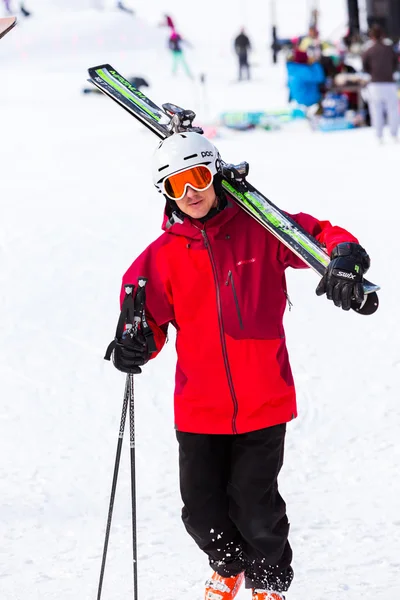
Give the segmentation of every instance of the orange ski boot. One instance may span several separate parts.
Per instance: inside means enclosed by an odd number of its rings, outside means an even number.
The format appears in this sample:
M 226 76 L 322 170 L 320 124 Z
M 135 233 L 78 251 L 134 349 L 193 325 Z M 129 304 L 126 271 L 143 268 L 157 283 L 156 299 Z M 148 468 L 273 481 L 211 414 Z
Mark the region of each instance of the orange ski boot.
M 205 594 L 205 600 L 233 600 L 238 592 L 244 580 L 244 573 L 242 572 L 235 576 L 229 577 L 224 577 L 213 571 L 211 578 L 206 581 Z
M 259 589 L 253 589 L 252 594 L 252 600 L 285 600 L 285 598 L 282 593 L 278 592 L 275 592 L 271 590 Z

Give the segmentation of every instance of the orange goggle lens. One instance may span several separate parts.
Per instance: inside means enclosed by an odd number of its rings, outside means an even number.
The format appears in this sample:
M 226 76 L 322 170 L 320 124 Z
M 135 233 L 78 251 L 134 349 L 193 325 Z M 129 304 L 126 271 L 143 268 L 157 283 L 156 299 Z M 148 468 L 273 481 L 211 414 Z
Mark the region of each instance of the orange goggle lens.
M 199 165 L 174 174 L 168 177 L 164 181 L 164 192 L 170 199 L 178 201 L 184 197 L 188 185 L 197 191 L 204 191 L 209 188 L 213 180 L 213 176 L 209 168 L 204 165 Z

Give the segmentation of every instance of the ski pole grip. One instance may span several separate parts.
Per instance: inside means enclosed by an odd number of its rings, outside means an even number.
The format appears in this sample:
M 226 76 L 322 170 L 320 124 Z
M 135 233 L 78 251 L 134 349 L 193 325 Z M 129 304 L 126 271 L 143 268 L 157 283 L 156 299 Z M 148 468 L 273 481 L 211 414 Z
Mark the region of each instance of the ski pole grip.
M 125 292 L 125 296 L 122 308 L 121 313 L 124 313 L 124 322 L 122 325 L 122 332 L 117 332 L 121 334 L 116 336 L 116 337 L 120 339 L 124 332 L 125 328 L 130 330 L 133 326 L 134 320 L 134 303 L 133 298 L 135 287 L 135 285 L 129 283 L 124 285 Z
M 146 340 L 148 350 L 150 354 L 157 352 L 157 348 L 155 343 L 153 331 L 150 327 L 147 322 L 145 311 L 145 307 L 146 295 L 145 289 L 148 279 L 144 277 L 138 277 L 138 289 L 136 297 L 140 305 L 141 322 L 142 332 Z
M 133 295 L 135 287 L 133 284 L 125 284 L 125 296 L 122 304 L 121 311 L 116 330 L 115 338 L 119 340 L 121 339 L 126 328 L 131 328 L 133 324 L 134 320 L 134 314 Z
M 127 284 L 124 286 L 125 290 L 125 296 L 123 301 L 114 339 L 108 346 L 104 358 L 106 360 L 110 360 L 117 341 L 122 339 L 125 329 L 131 329 L 133 325 L 133 295 L 135 287 L 133 284 Z
M 137 333 L 138 328 L 142 321 L 142 312 L 143 314 L 145 300 L 143 279 L 138 277 L 138 284 L 136 293 L 134 301 L 134 315 L 133 319 L 134 327 L 134 333 Z

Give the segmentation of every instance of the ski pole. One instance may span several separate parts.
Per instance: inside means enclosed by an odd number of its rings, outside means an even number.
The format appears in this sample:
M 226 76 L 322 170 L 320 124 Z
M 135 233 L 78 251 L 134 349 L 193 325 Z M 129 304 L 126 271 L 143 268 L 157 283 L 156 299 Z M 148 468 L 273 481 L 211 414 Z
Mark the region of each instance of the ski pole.
M 118 438 L 115 462 L 112 483 L 109 506 L 103 552 L 98 589 L 97 600 L 101 599 L 102 590 L 106 561 L 109 541 L 116 490 L 125 425 L 128 408 L 128 404 L 130 400 L 131 388 L 129 376 L 127 375 L 126 380 Z M 125 298 L 117 326 L 115 339 L 110 344 L 106 352 L 105 359 L 109 361 L 113 349 L 115 345 L 115 341 L 121 337 L 125 326 L 128 330 L 133 327 L 133 315 L 129 309 L 133 302 L 134 285 L 129 284 L 125 286 Z M 132 382 L 132 395 L 133 393 L 133 380 Z
M 131 472 L 131 493 L 132 515 L 133 564 L 134 596 L 134 600 L 138 600 L 137 536 L 136 485 L 135 435 L 134 396 L 134 375 L 130 373 L 127 377 L 127 383 L 129 391 L 129 410 L 130 432 L 130 450 Z M 140 324 L 141 331 L 145 338 L 149 352 L 156 351 L 153 337 L 145 316 L 145 287 L 148 279 L 139 276 L 137 291 L 134 302 L 133 325 L 133 335 L 136 335 Z
M 101 596 L 103 582 L 105 569 L 108 546 L 110 534 L 113 511 L 120 461 L 123 438 L 124 432 L 129 399 L 130 395 L 130 387 L 128 378 L 127 376 L 121 416 L 119 431 L 114 469 L 108 514 L 102 561 L 97 596 L 97 600 L 100 600 Z
M 129 374 L 127 377 L 129 389 L 129 410 L 130 432 L 130 451 L 131 473 L 131 491 L 132 513 L 132 530 L 133 564 L 134 599 L 134 600 L 138 600 L 138 580 L 137 557 L 137 530 L 136 507 L 136 477 L 135 444 L 135 429 L 134 406 L 134 378 L 133 374 Z
M 138 580 L 137 557 L 137 529 L 136 506 L 136 470 L 135 447 L 135 428 L 134 405 L 134 374 L 127 374 L 127 384 L 129 391 L 129 411 L 130 433 L 130 452 L 131 474 L 131 500 L 132 522 L 132 538 L 133 560 L 133 572 L 134 594 L 134 600 L 138 600 Z M 133 325 L 133 335 L 137 334 L 138 328 L 142 318 L 142 314 L 144 307 L 144 297 L 138 292 L 142 289 L 139 283 L 134 302 Z
M 138 600 L 137 550 L 136 490 L 135 439 L 134 396 L 134 376 L 131 372 L 127 374 L 117 449 L 109 508 L 98 591 L 97 600 L 101 600 L 101 595 L 112 517 L 120 460 L 126 417 L 129 404 L 130 436 L 131 482 L 132 523 L 134 600 Z M 125 285 L 125 296 L 117 326 L 115 338 L 108 346 L 104 358 L 109 361 L 118 341 L 126 334 L 134 337 L 138 335 L 139 327 L 146 343 L 149 354 L 157 351 L 153 333 L 147 322 L 145 314 L 145 287 L 148 279 L 139 276 L 137 292 L 134 298 L 135 285 L 129 284 Z M 139 366 L 137 372 L 141 372 Z

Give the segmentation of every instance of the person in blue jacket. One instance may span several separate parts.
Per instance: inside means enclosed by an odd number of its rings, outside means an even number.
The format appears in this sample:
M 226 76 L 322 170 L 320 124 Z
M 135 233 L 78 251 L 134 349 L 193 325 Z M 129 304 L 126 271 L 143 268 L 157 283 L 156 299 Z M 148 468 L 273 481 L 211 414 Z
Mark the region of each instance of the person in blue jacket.
M 288 60 L 287 64 L 289 95 L 289 100 L 294 101 L 301 105 L 308 106 L 318 103 L 321 99 L 321 93 L 320 89 L 321 85 L 325 80 L 325 75 L 322 67 L 319 62 L 308 62 L 308 58 L 307 53 L 296 49 L 291 60 Z

